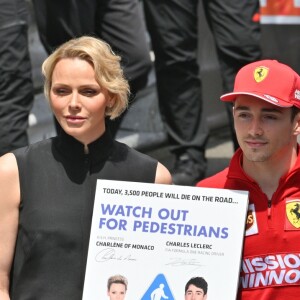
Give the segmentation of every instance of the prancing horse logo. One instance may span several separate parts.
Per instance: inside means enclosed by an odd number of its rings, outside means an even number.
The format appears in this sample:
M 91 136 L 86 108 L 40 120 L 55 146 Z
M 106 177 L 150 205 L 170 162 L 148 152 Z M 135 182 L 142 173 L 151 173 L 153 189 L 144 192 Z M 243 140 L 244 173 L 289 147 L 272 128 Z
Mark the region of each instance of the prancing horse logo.
M 267 67 L 261 66 L 256 68 L 255 67 L 254 74 L 254 78 L 256 82 L 260 82 L 264 80 L 267 77 L 269 70 Z
M 299 228 L 300 228 L 300 202 L 292 201 L 294 202 L 287 203 L 286 208 L 286 213 L 289 221 L 294 227 Z

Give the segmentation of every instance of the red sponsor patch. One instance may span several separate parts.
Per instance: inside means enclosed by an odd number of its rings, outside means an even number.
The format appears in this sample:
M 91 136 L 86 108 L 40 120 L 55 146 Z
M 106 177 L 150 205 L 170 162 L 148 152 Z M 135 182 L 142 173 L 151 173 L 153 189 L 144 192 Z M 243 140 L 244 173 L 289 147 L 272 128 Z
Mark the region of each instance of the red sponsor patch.
M 240 282 L 241 280 L 241 287 L 244 289 L 250 289 L 266 287 L 270 287 L 292 285 L 300 285 L 300 253 L 282 253 L 280 254 L 273 254 L 262 256 L 250 257 L 244 258 L 242 262 L 241 275 Z

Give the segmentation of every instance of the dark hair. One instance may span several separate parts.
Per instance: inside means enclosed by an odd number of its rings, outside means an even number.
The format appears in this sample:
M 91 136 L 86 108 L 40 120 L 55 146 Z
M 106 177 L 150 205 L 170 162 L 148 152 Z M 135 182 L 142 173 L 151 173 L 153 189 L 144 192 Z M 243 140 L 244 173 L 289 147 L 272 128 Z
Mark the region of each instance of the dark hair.
M 207 282 L 206 281 L 203 277 L 193 277 L 186 283 L 185 288 L 185 293 L 186 293 L 190 285 L 193 285 L 197 287 L 202 289 L 205 295 L 207 294 L 208 286 Z
M 297 106 L 292 106 L 291 109 L 291 120 L 293 121 L 296 115 L 300 112 L 300 108 L 296 107 Z

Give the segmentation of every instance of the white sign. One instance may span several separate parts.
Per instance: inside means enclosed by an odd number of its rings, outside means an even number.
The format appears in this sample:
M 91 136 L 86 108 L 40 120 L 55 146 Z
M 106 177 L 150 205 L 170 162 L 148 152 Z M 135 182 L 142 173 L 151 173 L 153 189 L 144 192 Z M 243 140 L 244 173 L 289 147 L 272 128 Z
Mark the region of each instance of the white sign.
M 184 300 L 185 284 L 190 278 L 198 276 L 204 278 L 208 284 L 207 299 L 212 300 L 235 300 L 238 285 L 240 269 L 241 252 L 243 241 L 248 202 L 248 192 L 228 190 L 180 186 L 104 180 L 98 180 L 94 208 L 83 297 L 84 300 L 102 300 L 109 299 L 107 295 L 107 281 L 109 277 L 118 274 L 125 276 L 129 282 L 125 300 L 148 300 L 155 299 Z M 154 298 L 153 295 L 159 290 L 160 294 Z

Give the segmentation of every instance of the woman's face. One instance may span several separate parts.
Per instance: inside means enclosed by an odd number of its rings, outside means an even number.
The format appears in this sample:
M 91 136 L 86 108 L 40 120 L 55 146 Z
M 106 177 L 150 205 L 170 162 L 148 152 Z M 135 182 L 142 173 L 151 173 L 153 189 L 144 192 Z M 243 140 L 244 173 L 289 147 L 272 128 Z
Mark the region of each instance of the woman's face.
M 52 76 L 52 84 L 50 92 L 50 105 L 57 120 L 65 132 L 78 140 L 84 144 L 88 144 L 95 140 L 103 134 L 105 130 L 105 113 L 106 107 L 115 104 L 109 99 L 107 90 L 99 86 L 95 78 L 95 73 L 93 67 L 87 61 L 77 58 L 73 59 L 67 58 L 59 61 L 55 67 Z
M 124 284 L 120 283 L 112 283 L 109 290 L 108 289 L 107 295 L 109 296 L 110 300 L 123 300 L 125 297 L 126 292 L 126 288 Z

